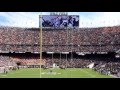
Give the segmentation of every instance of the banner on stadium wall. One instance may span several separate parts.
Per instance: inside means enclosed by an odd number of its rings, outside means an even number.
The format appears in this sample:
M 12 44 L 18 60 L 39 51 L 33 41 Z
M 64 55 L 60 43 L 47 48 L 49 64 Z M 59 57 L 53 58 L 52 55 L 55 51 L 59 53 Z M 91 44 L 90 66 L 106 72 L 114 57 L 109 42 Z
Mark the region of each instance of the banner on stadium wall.
M 43 15 L 41 19 L 40 19 L 42 23 L 42 28 L 54 28 L 61 29 L 64 28 L 62 29 L 67 28 L 79 28 L 79 15 Z

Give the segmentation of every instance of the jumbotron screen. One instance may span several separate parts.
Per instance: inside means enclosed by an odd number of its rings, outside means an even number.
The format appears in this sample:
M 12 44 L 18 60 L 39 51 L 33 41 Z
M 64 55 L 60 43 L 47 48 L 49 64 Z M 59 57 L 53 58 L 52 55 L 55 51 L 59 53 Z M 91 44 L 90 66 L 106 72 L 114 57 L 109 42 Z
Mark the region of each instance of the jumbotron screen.
M 42 28 L 59 28 L 57 29 L 64 28 L 79 28 L 79 15 L 43 15 L 42 18 Z

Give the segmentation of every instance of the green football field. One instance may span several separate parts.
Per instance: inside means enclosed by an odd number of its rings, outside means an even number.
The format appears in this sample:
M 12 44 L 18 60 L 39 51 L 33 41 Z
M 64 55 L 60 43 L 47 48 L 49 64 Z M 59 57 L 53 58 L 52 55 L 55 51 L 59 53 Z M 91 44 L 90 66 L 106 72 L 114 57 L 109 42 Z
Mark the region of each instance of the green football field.
M 41 69 L 41 70 L 38 68 L 25 68 L 27 69 L 23 68 L 25 69 L 20 69 L 15 71 L 11 71 L 6 74 L 0 74 L 0 78 L 40 78 L 40 74 L 41 74 L 41 78 L 112 78 L 111 76 L 103 75 L 99 73 L 92 70 L 93 69 L 88 69 L 72 68 L 68 68 L 64 70 L 65 69 L 51 69 L 53 68 L 49 69 L 44 69 L 46 70 Z M 49 71 L 52 70 L 52 72 Z

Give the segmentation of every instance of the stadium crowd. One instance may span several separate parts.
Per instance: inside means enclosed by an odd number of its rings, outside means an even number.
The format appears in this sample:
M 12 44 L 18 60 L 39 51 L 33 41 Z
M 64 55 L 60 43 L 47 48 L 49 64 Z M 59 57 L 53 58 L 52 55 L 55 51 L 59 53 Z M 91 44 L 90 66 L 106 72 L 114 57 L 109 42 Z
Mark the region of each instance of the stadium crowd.
M 78 52 L 108 52 L 115 51 L 120 49 L 120 26 L 114 26 L 116 27 L 100 28 L 84 28 L 76 29 L 70 30 L 72 29 L 64 30 L 52 30 L 54 29 L 49 30 L 43 29 L 43 52 L 50 51 L 58 52 L 65 51 L 69 51 L 67 52 L 73 51 Z M 39 29 L 37 28 L 24 28 L 26 29 L 20 28 L 0 27 L 0 48 L 1 52 L 7 51 L 12 52 L 39 52 L 39 42 L 40 44 Z
M 43 29 L 43 52 L 88 52 L 112 52 L 116 51 L 120 49 L 120 26 L 113 26 L 115 27 L 111 27 L 91 28 L 87 28 L 73 29 L 63 30 Z M 8 52 L 6 53 L 13 52 L 19 53 L 22 52 L 30 52 L 32 53 L 39 52 L 40 48 L 39 47 L 40 40 L 39 33 L 39 29 L 37 28 L 24 28 L 6 27 L 0 27 L 0 51 L 1 53 Z M 75 58 L 72 59 L 68 58 L 69 59 L 61 58 L 63 59 L 57 58 L 52 58 L 54 59 L 49 58 L 45 57 L 47 58 L 44 58 L 44 62 L 49 66 L 50 66 L 54 63 L 56 63 L 59 65 L 66 65 L 66 67 L 81 68 L 86 68 L 89 64 L 94 62 L 95 63 L 94 70 L 96 70 L 101 73 L 108 74 L 113 74 L 117 75 L 120 70 L 120 63 L 118 62 L 108 61 L 110 62 L 104 61 L 90 60 Z M 37 65 L 35 64 L 39 65 L 39 58 L 17 58 L 5 56 L 0 56 L 0 65 L 1 67 L 5 66 L 9 66 L 12 65 L 12 66 L 16 65 L 14 60 L 18 60 L 19 61 L 24 65 L 33 65 L 31 64 Z
M 110 62 L 112 61 L 107 62 L 103 61 L 105 62 L 100 61 L 102 62 L 98 62 L 98 63 L 94 68 L 94 70 L 106 75 L 113 75 L 120 77 L 120 76 L 118 76 L 118 73 L 120 73 L 120 61 L 118 62 Z
M 92 59 L 87 59 L 83 58 L 75 59 L 76 58 L 69 59 L 71 58 L 64 59 L 56 58 L 50 59 L 52 58 L 48 58 L 44 59 L 46 63 L 46 66 L 50 66 L 49 67 L 53 65 L 54 63 L 58 65 L 59 66 L 65 66 L 67 68 L 88 68 L 89 65 L 93 63 L 94 63 L 93 70 L 97 71 L 102 74 L 109 75 L 113 75 L 117 77 L 120 77 L 118 74 L 120 73 L 120 61 L 112 61 L 108 59 L 109 60 L 101 60 L 98 58 L 94 59 L 96 58 Z
M 48 67 L 52 67 L 54 63 L 58 66 L 60 67 L 61 66 L 65 66 L 65 68 L 88 68 L 89 65 L 93 63 L 94 63 L 93 70 L 97 71 L 102 74 L 109 75 L 114 75 L 120 77 L 118 74 L 119 72 L 120 74 L 120 61 L 115 59 L 116 58 L 95 58 L 94 56 L 90 58 L 91 57 L 87 58 L 85 56 L 81 58 L 80 57 L 76 57 L 78 58 L 68 56 L 66 57 L 61 57 L 60 59 L 60 56 L 56 56 L 56 55 L 52 57 L 48 55 L 47 57 L 45 56 L 43 56 L 42 62 L 41 60 L 42 65 L 44 65 Z M 20 63 L 21 68 L 23 66 L 28 66 L 25 68 L 32 66 L 39 66 L 40 64 L 40 60 L 39 56 L 35 57 L 37 56 L 22 56 L 24 55 L 20 56 L 7 56 L 1 55 L 0 58 L 0 68 L 3 67 L 15 67 L 19 66 L 17 64 L 17 62 L 21 62 Z
M 15 66 L 16 64 L 12 59 L 11 57 L 7 56 L 0 55 L 0 67 L 7 66 Z

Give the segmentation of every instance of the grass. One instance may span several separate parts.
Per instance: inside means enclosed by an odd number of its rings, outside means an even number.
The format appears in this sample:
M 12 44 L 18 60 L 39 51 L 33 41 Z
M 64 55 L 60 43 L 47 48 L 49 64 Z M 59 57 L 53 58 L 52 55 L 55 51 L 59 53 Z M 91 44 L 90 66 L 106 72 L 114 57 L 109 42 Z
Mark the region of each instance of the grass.
M 68 68 L 64 70 L 65 69 L 59 69 L 55 68 L 57 69 L 47 69 L 45 70 L 41 69 L 41 78 L 112 78 L 111 76 L 103 75 L 91 69 L 87 69 L 73 68 Z M 0 74 L 0 78 L 40 78 L 40 69 L 38 68 L 27 68 L 25 69 L 26 68 L 14 71 L 9 72 L 6 74 Z M 50 71 L 50 70 L 52 70 L 51 74 Z

